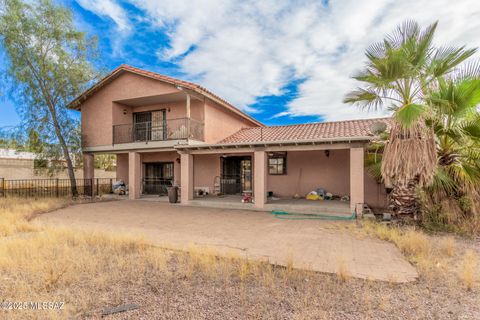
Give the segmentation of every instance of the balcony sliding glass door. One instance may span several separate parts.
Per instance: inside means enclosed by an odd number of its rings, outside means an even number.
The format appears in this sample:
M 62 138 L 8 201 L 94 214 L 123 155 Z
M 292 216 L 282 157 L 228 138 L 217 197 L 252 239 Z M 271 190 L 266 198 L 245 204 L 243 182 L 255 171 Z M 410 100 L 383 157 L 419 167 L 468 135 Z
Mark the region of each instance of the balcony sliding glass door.
M 133 114 L 134 120 L 134 130 L 133 135 L 135 141 L 157 141 L 166 139 L 166 116 L 164 108 L 163 110 L 152 111 L 146 112 L 139 112 Z

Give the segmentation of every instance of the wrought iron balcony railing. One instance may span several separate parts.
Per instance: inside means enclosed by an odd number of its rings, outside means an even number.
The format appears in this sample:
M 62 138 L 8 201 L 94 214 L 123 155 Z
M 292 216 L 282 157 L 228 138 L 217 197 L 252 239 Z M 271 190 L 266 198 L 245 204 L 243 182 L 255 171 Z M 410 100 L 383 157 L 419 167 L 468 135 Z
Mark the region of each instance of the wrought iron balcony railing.
M 148 141 L 163 141 L 168 140 L 191 139 L 202 141 L 204 140 L 204 125 L 202 122 L 189 118 L 180 118 L 176 119 L 170 119 L 158 122 L 145 122 L 132 124 L 114 125 L 113 128 L 113 144 L 117 144 Z

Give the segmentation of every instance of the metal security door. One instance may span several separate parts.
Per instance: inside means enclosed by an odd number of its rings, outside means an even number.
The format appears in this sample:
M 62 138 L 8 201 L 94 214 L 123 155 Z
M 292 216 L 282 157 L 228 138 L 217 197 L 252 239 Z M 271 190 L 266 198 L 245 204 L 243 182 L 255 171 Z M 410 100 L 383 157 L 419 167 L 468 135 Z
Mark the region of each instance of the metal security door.
M 233 156 L 231 157 L 226 157 L 222 158 L 222 162 L 221 187 L 221 192 L 225 194 L 240 194 L 244 191 L 251 190 L 252 186 L 251 157 L 247 156 Z
M 167 188 L 172 185 L 173 180 L 174 176 L 173 162 L 166 162 L 162 163 L 145 163 L 145 171 L 143 181 L 143 194 L 157 194 L 162 195 L 167 194 Z

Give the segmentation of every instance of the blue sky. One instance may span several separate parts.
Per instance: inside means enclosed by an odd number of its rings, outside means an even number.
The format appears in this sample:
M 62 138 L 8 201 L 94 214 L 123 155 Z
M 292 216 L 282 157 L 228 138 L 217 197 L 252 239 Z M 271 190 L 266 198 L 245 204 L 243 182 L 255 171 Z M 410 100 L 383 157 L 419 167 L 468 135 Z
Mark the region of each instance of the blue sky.
M 306 0 L 162 0 L 56 0 L 72 9 L 78 29 L 98 37 L 102 68 L 112 69 L 123 63 L 199 83 L 266 124 L 286 124 L 330 120 L 340 120 L 383 116 L 382 112 L 367 112 L 342 103 L 343 96 L 357 85 L 351 78 L 352 73 L 362 67 L 364 51 L 368 45 L 379 40 L 405 19 L 415 19 L 424 25 L 440 20 L 436 40 L 438 44 L 465 44 L 479 47 L 480 5 L 474 0 L 463 0 L 453 3 L 448 0 L 429 1 L 425 0 L 344 0 L 328 1 Z M 5 96 L 0 98 L 0 127 L 17 125 L 19 121 L 13 103 Z

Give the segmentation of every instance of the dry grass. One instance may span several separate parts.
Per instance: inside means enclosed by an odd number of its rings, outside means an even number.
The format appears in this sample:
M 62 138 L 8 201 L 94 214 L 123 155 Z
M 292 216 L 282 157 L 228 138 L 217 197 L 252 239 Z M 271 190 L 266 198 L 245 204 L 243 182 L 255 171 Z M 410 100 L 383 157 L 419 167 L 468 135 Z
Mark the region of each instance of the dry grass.
M 453 236 L 431 236 L 426 234 L 419 229 L 391 227 L 374 222 L 362 222 L 363 231 L 370 235 L 392 242 L 403 252 L 410 262 L 416 265 L 421 275 L 430 281 L 446 281 L 452 285 L 456 285 L 459 276 L 467 289 L 471 288 L 476 282 L 475 273 L 479 272 L 476 263 L 477 257 L 475 252 L 462 250 L 458 248 L 457 242 Z M 460 274 L 456 270 L 461 269 Z
M 142 240 L 121 236 L 105 235 L 83 232 L 76 232 L 66 229 L 45 229 L 40 232 L 6 239 L 0 243 L 0 268 L 3 280 L 0 286 L 3 298 L 12 301 L 64 301 L 68 307 L 60 313 L 51 313 L 49 317 L 65 318 L 66 314 L 76 314 L 95 303 L 94 298 L 90 293 L 91 286 L 86 288 L 81 284 L 86 281 L 93 283 L 95 290 L 102 292 L 115 285 L 115 282 L 124 277 L 131 279 L 138 278 L 137 273 L 146 268 L 161 268 L 165 260 L 163 251 L 151 249 Z M 21 316 L 36 316 L 33 312 Z
M 182 252 L 153 247 L 139 236 L 111 234 L 57 228 L 33 227 L 28 220 L 33 212 L 45 211 L 67 204 L 59 200 L 41 200 L 25 204 L 3 203 L 0 215 L 0 225 L 4 231 L 7 223 L 11 222 L 16 226 L 2 233 L 3 237 L 0 242 L 0 291 L 4 300 L 13 301 L 65 301 L 65 309 L 58 311 L 28 311 L 0 313 L 0 318 L 29 319 L 97 318 L 102 309 L 134 301 L 142 306 L 139 314 L 129 313 L 132 318 L 275 318 L 283 317 L 303 319 L 318 318 L 333 318 L 340 312 L 349 318 L 386 318 L 390 313 L 409 318 L 411 305 L 415 305 L 415 317 L 431 318 L 431 304 L 422 305 L 421 301 L 426 289 L 430 290 L 432 282 L 418 289 L 416 283 L 403 287 L 351 278 L 345 263 L 340 263 L 336 275 L 324 275 L 293 269 L 294 261 L 292 252 L 286 254 L 286 267 L 274 266 L 268 263 L 248 260 L 237 251 L 222 254 L 223 258 L 219 258 L 216 249 L 205 246 L 190 245 Z M 429 237 L 412 230 L 408 232 L 373 225 L 364 227 L 372 234 L 377 234 L 401 246 L 403 252 L 419 261 L 440 252 L 442 257 L 456 258 L 461 251 L 457 247 L 453 238 L 445 241 L 439 248 L 428 244 Z M 462 279 L 463 286 L 475 290 L 476 255 L 472 252 L 465 256 L 457 277 Z M 352 297 L 362 296 L 366 304 L 357 304 Z M 392 301 L 398 295 L 402 296 L 403 303 Z M 441 289 L 441 297 L 446 291 Z
M 457 247 L 456 241 L 455 241 L 454 237 L 450 236 L 447 236 L 440 241 L 440 248 L 443 254 L 448 255 L 446 256 L 452 257 L 455 255 Z
M 337 273 L 337 276 L 340 281 L 345 282 L 349 280 L 350 278 L 350 274 L 348 270 L 347 264 L 342 260 L 343 261 L 339 261 Z
M 244 284 L 254 279 L 268 283 L 273 289 L 278 278 L 289 280 L 295 272 L 293 268 L 274 269 L 268 263 L 254 262 L 232 253 L 226 258 L 218 258 L 218 252 L 209 247 L 190 245 L 181 252 L 151 246 L 138 236 L 100 233 L 58 228 L 35 227 L 28 222 L 28 210 L 45 211 L 65 204 L 60 201 L 42 200 L 25 205 L 11 205 L 11 213 L 6 207 L 0 216 L 0 224 L 5 225 L 11 221 L 16 225 L 3 234 L 8 236 L 0 244 L 0 273 L 3 277 L 0 287 L 3 299 L 10 301 L 60 301 L 65 302 L 66 309 L 48 313 L 48 318 L 87 317 L 106 306 L 119 305 L 122 301 L 122 296 L 128 293 L 129 286 L 146 285 L 156 292 L 162 292 L 165 279 L 180 277 L 194 283 L 199 278 L 214 279 L 223 278 L 225 285 L 235 279 Z M 9 315 L 22 319 L 39 317 L 38 311 L 26 311 Z M 172 287 L 169 294 L 174 294 L 176 288 Z M 163 279 L 156 283 L 152 279 Z M 25 230 L 38 232 L 23 233 Z
M 465 286 L 468 290 L 472 290 L 476 283 L 478 275 L 477 266 L 477 258 L 472 250 L 467 250 L 464 255 L 462 260 L 460 272 L 459 276 Z
M 28 221 L 36 214 L 59 208 L 66 205 L 71 202 L 71 200 L 60 198 L 35 200 L 11 198 L 0 198 L 0 236 L 8 236 L 16 233 L 37 231 L 37 228 L 33 225 Z

